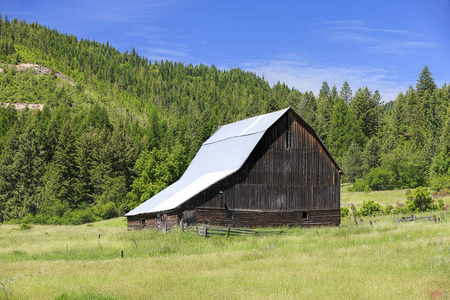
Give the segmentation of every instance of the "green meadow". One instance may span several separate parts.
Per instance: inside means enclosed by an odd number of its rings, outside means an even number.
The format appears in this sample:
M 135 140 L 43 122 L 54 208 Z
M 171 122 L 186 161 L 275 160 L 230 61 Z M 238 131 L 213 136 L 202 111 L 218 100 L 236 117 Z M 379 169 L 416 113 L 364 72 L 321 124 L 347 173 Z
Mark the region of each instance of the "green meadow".
M 395 224 L 396 215 L 373 217 L 374 225 L 370 226 L 367 219 L 357 229 L 351 218 L 344 218 L 340 227 L 284 228 L 284 235 L 222 237 L 214 236 L 206 239 L 174 229 L 165 235 L 153 230 L 127 231 L 125 217 L 77 226 L 49 226 L 33 225 L 29 230 L 20 230 L 18 225 L 0 225 L 0 284 L 9 290 L 0 289 L 0 299 L 90 299 L 316 299 L 450 299 L 450 211 L 421 213 L 425 216 L 436 214 L 445 217 L 439 222 L 423 221 Z
M 404 205 L 407 199 L 406 192 L 407 194 L 408 189 L 404 189 L 381 191 L 375 191 L 367 193 L 365 192 L 352 192 L 348 190 L 353 184 L 347 183 L 341 185 L 341 204 L 349 204 L 353 203 L 356 206 L 361 206 L 363 202 L 374 201 L 380 203 L 383 207 L 389 204 L 395 207 L 400 205 Z M 432 197 L 438 199 L 443 199 L 445 205 L 450 205 L 450 193 L 445 195 L 440 195 L 437 197 Z M 414 189 L 409 190 L 412 192 Z

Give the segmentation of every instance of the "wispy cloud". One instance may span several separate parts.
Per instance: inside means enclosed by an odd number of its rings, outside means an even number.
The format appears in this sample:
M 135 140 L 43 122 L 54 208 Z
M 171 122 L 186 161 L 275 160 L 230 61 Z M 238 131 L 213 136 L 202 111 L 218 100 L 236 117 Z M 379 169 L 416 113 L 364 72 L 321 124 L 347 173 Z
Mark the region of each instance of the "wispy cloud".
M 367 86 L 372 92 L 378 89 L 384 101 L 394 100 L 399 92 L 408 88 L 409 83 L 399 83 L 396 78 L 390 70 L 382 68 L 364 67 L 354 67 L 334 65 L 325 65 L 311 62 L 299 55 L 290 54 L 284 55 L 267 60 L 261 60 L 248 62 L 240 66 L 243 68 L 265 78 L 269 83 L 274 84 L 278 82 L 285 83 L 290 87 L 304 92 L 311 91 L 317 95 L 324 80 L 331 86 L 335 84 L 340 91 L 344 80 L 348 82 L 352 88 L 353 92 L 360 88 Z
M 434 47 L 438 45 L 427 40 L 427 36 L 419 33 L 412 32 L 407 30 L 391 28 L 373 28 L 358 20 L 349 20 L 345 21 L 334 21 L 322 23 L 325 27 L 321 30 L 328 38 L 331 42 L 354 43 L 368 52 L 375 54 L 396 54 L 401 55 L 415 52 L 419 49 Z
M 181 44 L 172 43 L 168 43 L 160 41 L 149 42 L 150 46 L 143 49 L 144 53 L 142 55 L 156 61 L 167 60 L 177 62 L 185 62 L 191 59 L 188 48 Z
M 114 0 L 106 2 L 102 1 L 80 0 L 79 1 L 73 2 L 72 5 L 67 5 L 62 11 L 67 16 L 75 15 L 82 20 L 92 22 L 99 22 L 111 24 L 116 23 L 142 23 L 142 20 L 147 20 L 149 21 L 159 19 L 166 13 L 175 1 L 144 1 L 132 0 L 128 1 Z

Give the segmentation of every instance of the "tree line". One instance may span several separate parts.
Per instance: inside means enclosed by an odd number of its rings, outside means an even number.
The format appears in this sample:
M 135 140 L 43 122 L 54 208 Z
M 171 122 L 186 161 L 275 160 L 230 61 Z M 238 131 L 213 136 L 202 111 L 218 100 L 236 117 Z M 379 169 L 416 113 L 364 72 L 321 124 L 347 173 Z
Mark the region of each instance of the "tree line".
M 356 190 L 410 188 L 422 185 L 432 185 L 437 189 L 450 188 L 449 86 L 437 87 L 426 65 L 419 76 L 416 86 L 399 95 L 394 102 L 384 104 L 378 91 L 371 92 L 368 87 L 360 88 L 354 93 L 347 82 L 339 89 L 324 82 L 318 95 L 293 89 L 280 82 L 272 86 L 255 74 L 238 69 L 220 70 L 213 66 L 185 64 L 166 61 L 152 61 L 138 55 L 135 50 L 122 53 L 107 43 L 103 44 L 60 33 L 39 24 L 0 16 L 0 102 L 45 103 L 44 111 L 30 110 L 17 111 L 10 107 L 0 107 L 0 222 L 27 220 L 40 223 L 81 223 L 120 215 L 146 200 L 180 177 L 202 144 L 218 126 L 290 106 L 295 110 L 313 127 L 342 167 L 345 181 L 354 182 Z M 50 68 L 52 73 L 38 75 L 31 69 L 19 72 L 15 66 L 21 63 L 34 63 Z M 67 75 L 71 80 L 55 76 L 55 71 Z

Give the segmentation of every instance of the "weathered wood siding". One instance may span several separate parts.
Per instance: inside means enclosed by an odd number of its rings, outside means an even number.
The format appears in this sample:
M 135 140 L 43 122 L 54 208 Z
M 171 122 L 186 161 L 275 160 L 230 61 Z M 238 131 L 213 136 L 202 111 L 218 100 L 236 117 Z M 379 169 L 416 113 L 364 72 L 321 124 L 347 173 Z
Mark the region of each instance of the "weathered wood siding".
M 219 208 L 224 209 L 225 205 L 229 210 L 242 209 L 277 211 L 309 210 L 318 209 L 327 210 L 340 208 L 340 175 L 338 169 L 317 138 L 305 123 L 290 110 L 284 116 L 269 129 L 263 137 L 242 168 L 234 175 L 227 179 L 227 182 L 221 183 L 222 189 L 218 186 L 211 187 L 207 192 L 200 196 L 203 200 L 202 208 Z
M 127 229 L 144 229 L 153 228 L 158 229 L 161 224 L 158 223 L 157 214 L 152 213 L 154 214 L 146 214 L 138 216 L 133 216 L 127 217 Z M 170 228 L 174 227 L 174 226 L 178 225 L 180 217 L 177 215 L 168 215 L 167 223 L 167 227 Z
M 231 215 L 226 213 L 225 209 L 203 208 L 199 208 L 195 210 L 196 222 L 214 225 L 219 225 L 237 227 L 266 227 L 289 226 L 307 226 L 330 225 L 340 225 L 340 209 L 320 210 L 314 210 L 302 211 L 298 210 L 290 211 L 265 211 L 243 210 L 234 210 Z

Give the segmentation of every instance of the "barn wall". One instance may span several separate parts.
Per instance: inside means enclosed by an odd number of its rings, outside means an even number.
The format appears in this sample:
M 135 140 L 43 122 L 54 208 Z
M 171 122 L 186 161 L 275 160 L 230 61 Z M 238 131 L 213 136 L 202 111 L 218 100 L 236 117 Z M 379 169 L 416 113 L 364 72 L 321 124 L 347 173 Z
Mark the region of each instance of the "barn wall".
M 238 173 L 228 178 L 229 184 L 222 189 L 212 186 L 204 195 L 202 208 L 224 208 L 224 204 L 229 209 L 243 209 L 285 211 L 313 209 L 340 209 L 340 174 L 335 165 L 312 131 L 295 113 L 289 111 L 269 129 Z
M 243 210 L 235 210 L 228 214 L 224 209 L 204 208 L 197 208 L 195 214 L 197 223 L 202 223 L 214 225 L 241 227 L 266 227 L 289 226 L 306 226 L 329 225 L 340 225 L 340 209 L 322 210 L 313 210 L 303 211 L 297 210 L 288 212 L 284 211 L 265 211 Z
M 146 214 L 148 215 L 134 216 L 127 217 L 127 228 L 128 230 L 135 229 L 151 229 L 149 228 L 159 229 L 158 225 L 157 216 L 156 214 Z M 177 225 L 178 225 L 179 220 L 179 216 L 177 215 L 168 215 L 167 226 L 167 228 L 171 228 L 176 226 Z M 145 224 L 141 223 L 143 219 L 145 222 Z

